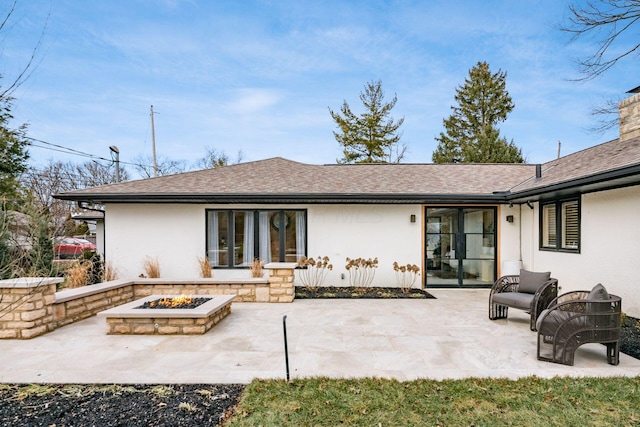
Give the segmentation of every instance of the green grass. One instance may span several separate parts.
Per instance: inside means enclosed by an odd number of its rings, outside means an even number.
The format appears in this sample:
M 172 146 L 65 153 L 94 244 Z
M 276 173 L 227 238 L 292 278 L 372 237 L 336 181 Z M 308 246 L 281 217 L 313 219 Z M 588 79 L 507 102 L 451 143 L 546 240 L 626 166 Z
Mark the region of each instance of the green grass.
M 288 383 L 282 380 L 255 380 L 246 388 L 233 417 L 227 421 L 226 427 L 250 426 L 368 426 L 376 427 L 395 426 L 494 426 L 499 425 L 532 426 L 640 426 L 640 378 L 563 378 L 545 379 L 529 377 L 517 380 L 498 379 L 432 380 L 420 380 L 405 382 L 383 379 L 339 379 L 317 378 L 294 380 Z

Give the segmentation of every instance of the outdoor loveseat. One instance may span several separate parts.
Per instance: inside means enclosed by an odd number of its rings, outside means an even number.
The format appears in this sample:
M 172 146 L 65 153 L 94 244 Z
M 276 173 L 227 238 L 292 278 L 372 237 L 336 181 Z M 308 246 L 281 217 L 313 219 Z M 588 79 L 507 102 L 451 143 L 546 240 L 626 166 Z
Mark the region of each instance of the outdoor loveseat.
M 536 332 L 536 322 L 539 315 L 557 295 L 558 283 L 557 279 L 551 278 L 549 272 L 542 273 L 529 271 L 521 269 L 519 275 L 509 275 L 500 277 L 494 284 L 490 292 L 489 305 L 489 319 L 493 320 L 498 319 L 507 318 L 508 310 L 509 307 L 523 310 L 530 314 L 530 329 Z
M 621 297 L 609 294 L 602 285 L 598 284 L 590 291 L 577 291 L 565 293 L 552 301 L 548 308 L 541 313 L 537 323 L 538 334 L 537 359 L 568 365 L 573 365 L 575 352 L 578 347 L 587 343 L 601 343 L 606 345 L 608 363 L 614 365 L 619 364 L 619 343 L 621 331 Z

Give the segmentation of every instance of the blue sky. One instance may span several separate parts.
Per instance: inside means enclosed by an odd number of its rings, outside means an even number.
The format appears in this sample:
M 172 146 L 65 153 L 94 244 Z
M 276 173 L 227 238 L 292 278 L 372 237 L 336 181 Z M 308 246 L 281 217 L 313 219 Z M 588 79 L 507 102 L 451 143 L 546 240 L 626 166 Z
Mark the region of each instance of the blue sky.
M 488 61 L 492 71 L 507 71 L 507 87 L 516 107 L 500 128 L 503 136 L 516 142 L 530 163 L 546 162 L 556 157 L 559 140 L 564 155 L 617 137 L 617 128 L 604 134 L 589 133 L 591 107 L 608 99 L 622 99 L 626 91 L 639 85 L 634 62 L 620 64 L 598 79 L 586 82 L 571 81 L 579 76 L 574 60 L 595 50 L 591 40 L 568 44 L 568 37 L 555 28 L 567 20 L 569 0 L 412 1 L 274 1 L 121 0 L 99 1 L 54 0 L 20 0 L 10 28 L 1 37 L 0 69 L 7 81 L 25 64 L 46 23 L 42 44 L 32 76 L 14 94 L 15 123 L 28 123 L 30 137 L 108 158 L 110 145 L 118 145 L 122 162 L 151 153 L 150 105 L 154 105 L 157 155 L 190 163 L 204 155 L 206 145 L 233 156 L 242 149 L 245 162 L 279 156 L 306 163 L 334 163 L 342 152 L 332 133 L 335 127 L 327 108 L 338 109 L 345 99 L 356 113 L 362 112 L 358 96 L 368 81 L 381 79 L 388 100 L 396 93 L 399 100 L 391 115 L 405 118 L 401 141 L 408 146 L 407 162 L 428 163 L 437 144 L 434 139 L 443 129 L 442 120 L 450 115 L 455 93 L 477 61 Z M 30 148 L 33 164 L 43 165 L 50 159 L 80 162 L 86 159 L 37 147 Z

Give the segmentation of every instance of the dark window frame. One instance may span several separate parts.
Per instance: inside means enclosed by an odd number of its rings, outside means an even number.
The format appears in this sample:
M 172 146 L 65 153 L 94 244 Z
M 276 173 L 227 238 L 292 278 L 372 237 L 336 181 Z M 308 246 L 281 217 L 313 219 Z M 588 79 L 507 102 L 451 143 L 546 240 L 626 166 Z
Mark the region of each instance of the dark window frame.
M 582 235 L 581 200 L 581 196 L 574 197 L 541 201 L 539 205 L 539 250 L 544 251 L 570 253 L 574 253 L 579 254 L 581 251 Z M 576 202 L 577 204 L 577 244 L 575 248 L 569 247 L 563 247 L 564 240 L 563 231 L 563 225 L 565 222 L 563 215 L 563 205 Z M 545 206 L 553 206 L 555 215 L 555 230 L 556 241 L 555 246 L 544 246 L 545 234 L 544 214 Z
M 240 265 L 235 265 L 233 252 L 235 236 L 235 227 L 234 214 L 238 212 L 253 212 L 255 226 L 253 239 L 254 253 L 259 254 L 259 216 L 260 212 L 279 212 L 279 223 L 283 223 L 285 218 L 286 212 L 304 212 L 305 223 L 304 234 L 304 241 L 305 248 L 304 255 L 307 256 L 308 244 L 308 213 L 307 209 L 283 209 L 269 208 L 265 209 L 257 208 L 235 209 L 213 209 L 205 209 L 205 253 L 207 257 L 209 253 L 209 212 L 223 212 L 227 214 L 228 234 L 228 245 L 227 258 L 230 265 L 212 266 L 213 269 L 250 269 L 252 266 Z M 279 260 L 272 260 L 272 262 L 285 262 L 286 254 L 286 229 L 281 229 L 278 234 L 279 242 Z

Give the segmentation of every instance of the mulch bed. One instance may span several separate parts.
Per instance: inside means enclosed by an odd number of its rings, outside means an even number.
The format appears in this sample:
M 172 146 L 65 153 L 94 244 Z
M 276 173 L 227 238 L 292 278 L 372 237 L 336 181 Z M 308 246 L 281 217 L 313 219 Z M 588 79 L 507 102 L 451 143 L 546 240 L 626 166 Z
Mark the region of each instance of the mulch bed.
M 418 289 L 411 289 L 406 293 L 397 288 L 372 287 L 366 288 L 322 286 L 317 288 L 295 287 L 295 299 L 326 299 L 330 298 L 339 299 L 435 299 L 435 297 L 424 290 Z
M 6 385 L 0 384 L 0 425 L 5 426 L 166 426 L 216 426 L 229 417 L 245 387 L 239 384 L 225 385 L 113 385 L 109 386 L 93 385 Z
M 232 415 L 233 410 L 245 388 L 243 384 L 175 385 L 113 385 L 109 386 L 91 385 L 30 385 L 0 384 L 0 425 L 59 426 L 181 426 L 186 427 L 217 426 Z M 359 289 L 336 287 L 324 287 L 313 291 L 296 287 L 296 298 L 435 298 L 427 292 L 417 289 L 406 295 L 396 288 L 373 288 Z M 640 360 L 640 328 L 639 319 L 627 316 L 622 327 L 621 351 Z

